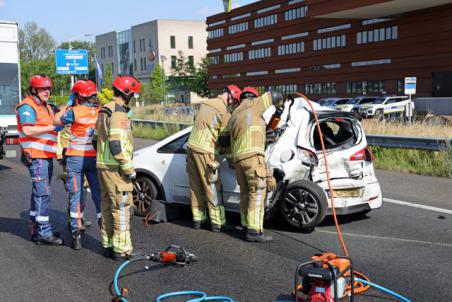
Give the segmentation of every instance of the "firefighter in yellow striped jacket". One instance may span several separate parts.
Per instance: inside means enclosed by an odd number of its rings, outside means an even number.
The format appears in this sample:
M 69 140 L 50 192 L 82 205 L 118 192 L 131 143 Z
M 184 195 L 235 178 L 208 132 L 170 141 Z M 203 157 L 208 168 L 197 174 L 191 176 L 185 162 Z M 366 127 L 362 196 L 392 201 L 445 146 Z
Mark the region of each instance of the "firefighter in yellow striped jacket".
M 212 232 L 220 232 L 225 226 L 226 222 L 223 202 L 223 198 L 221 181 L 219 177 L 219 167 L 218 154 L 222 153 L 229 157 L 229 151 L 221 150 L 220 141 L 225 139 L 229 141 L 230 135 L 227 127 L 230 116 L 229 111 L 233 103 L 238 101 L 241 91 L 236 85 L 230 85 L 225 88 L 223 93 L 216 98 L 210 99 L 201 104 L 200 108 L 196 116 L 192 130 L 188 140 L 187 151 L 187 172 L 189 176 L 189 182 L 191 197 L 191 204 L 194 223 L 193 228 L 200 229 L 202 224 L 210 218 Z
M 96 164 L 99 176 L 101 191 L 101 200 L 102 220 L 101 233 L 105 256 L 120 261 L 130 256 L 133 250 L 130 231 L 130 209 L 132 205 L 132 192 L 133 188 L 132 181 L 137 177 L 132 163 L 133 147 L 133 139 L 131 126 L 128 114 L 130 109 L 128 105 L 132 96 L 140 91 L 140 82 L 132 76 L 118 76 L 113 83 L 114 98 L 101 108 L 93 139 L 97 145 L 97 160 Z
M 246 232 L 246 240 L 257 242 L 272 242 L 272 237 L 264 234 L 263 227 L 266 191 L 273 191 L 276 185 L 276 182 L 271 172 L 267 167 L 265 160 L 265 144 L 266 126 L 263 114 L 272 104 L 282 109 L 283 103 L 283 98 L 281 94 L 277 92 L 267 92 L 259 97 L 257 91 L 251 87 L 245 87 L 240 99 L 240 104 L 234 111 L 231 117 L 229 125 L 230 126 L 232 154 L 238 183 L 240 187 L 240 201 L 241 223 Z

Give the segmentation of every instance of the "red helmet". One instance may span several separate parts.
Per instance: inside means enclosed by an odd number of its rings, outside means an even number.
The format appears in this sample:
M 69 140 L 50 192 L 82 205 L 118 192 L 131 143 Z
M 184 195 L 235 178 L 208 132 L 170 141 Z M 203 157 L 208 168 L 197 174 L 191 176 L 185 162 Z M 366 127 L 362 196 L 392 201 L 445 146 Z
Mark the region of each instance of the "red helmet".
M 253 97 L 258 97 L 259 95 L 259 93 L 256 88 L 250 86 L 246 86 L 246 88 L 245 86 L 242 92 L 243 93 L 248 92 L 246 93 L 251 93 L 255 96 Z
M 140 83 L 137 79 L 132 76 L 126 75 L 118 75 L 114 81 L 113 82 L 113 87 L 117 89 L 126 95 L 128 95 L 132 93 L 140 93 L 140 88 L 141 84 Z
M 230 93 L 233 99 L 240 100 L 240 95 L 242 92 L 240 88 L 235 85 L 232 84 L 227 86 L 224 89 L 224 91 L 226 91 Z
M 97 89 L 95 83 L 89 80 L 78 80 L 71 89 L 72 93 L 75 93 L 84 98 L 90 97 L 96 94 L 97 94 Z
M 52 88 L 53 86 L 51 79 L 46 76 L 42 75 L 34 75 L 30 78 L 29 85 L 30 87 L 41 88 L 48 88 L 48 87 Z

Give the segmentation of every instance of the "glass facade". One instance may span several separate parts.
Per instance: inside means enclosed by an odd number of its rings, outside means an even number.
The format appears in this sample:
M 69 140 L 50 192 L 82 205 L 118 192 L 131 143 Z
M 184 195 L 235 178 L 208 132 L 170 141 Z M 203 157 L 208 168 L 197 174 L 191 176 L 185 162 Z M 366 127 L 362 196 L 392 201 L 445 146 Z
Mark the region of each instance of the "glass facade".
M 133 74 L 132 57 L 131 53 L 132 53 L 131 30 L 125 30 L 116 33 L 118 54 L 117 52 L 117 62 L 119 62 L 118 67 L 117 74 Z

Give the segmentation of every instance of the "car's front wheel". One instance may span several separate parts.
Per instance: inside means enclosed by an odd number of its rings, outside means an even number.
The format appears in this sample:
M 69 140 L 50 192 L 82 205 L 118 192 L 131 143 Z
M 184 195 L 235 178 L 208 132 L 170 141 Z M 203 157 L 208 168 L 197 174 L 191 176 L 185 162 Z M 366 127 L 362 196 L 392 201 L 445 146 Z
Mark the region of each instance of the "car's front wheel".
M 158 192 L 154 184 L 151 179 L 144 175 L 139 175 L 134 182 L 133 187 L 133 203 L 135 211 L 135 215 L 140 216 L 146 216 L 150 212 L 153 200 L 157 198 Z
M 328 204 L 326 196 L 323 190 L 317 185 L 309 181 L 301 180 L 289 184 L 283 197 L 280 203 L 280 209 L 282 216 L 287 223 L 292 226 L 301 230 L 308 230 L 313 228 L 323 221 L 327 212 Z

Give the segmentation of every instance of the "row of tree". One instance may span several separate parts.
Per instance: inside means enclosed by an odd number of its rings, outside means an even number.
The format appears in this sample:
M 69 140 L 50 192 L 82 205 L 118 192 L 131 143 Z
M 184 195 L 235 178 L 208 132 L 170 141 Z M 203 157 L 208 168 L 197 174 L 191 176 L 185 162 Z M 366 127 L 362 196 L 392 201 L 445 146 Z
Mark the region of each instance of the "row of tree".
M 58 45 L 51 35 L 44 29 L 39 27 L 35 22 L 29 22 L 19 29 L 19 44 L 21 63 L 21 82 L 22 92 L 26 94 L 28 87 L 28 79 L 34 74 L 46 74 L 51 78 L 54 84 L 54 95 L 65 96 L 69 95 L 70 91 L 70 77 L 67 75 L 60 75 L 56 73 L 55 60 L 55 49 L 69 49 L 69 45 L 74 49 L 87 49 L 89 56 L 89 74 L 83 77 L 96 82 L 96 65 L 95 58 L 96 48 L 94 43 L 83 41 L 64 42 Z M 207 68 L 208 62 L 206 57 L 197 67 L 191 65 L 181 51 L 176 61 L 176 66 L 172 66 L 172 72 L 163 79 L 161 66 L 157 64 L 151 72 L 150 80 L 142 83 L 142 92 L 139 100 L 149 103 L 162 102 L 163 88 L 168 96 L 168 91 L 192 91 L 202 96 L 209 96 L 209 90 L 207 84 Z M 103 73 L 102 89 L 101 98 L 107 98 L 111 93 L 110 89 L 113 78 L 111 67 L 107 64 Z

